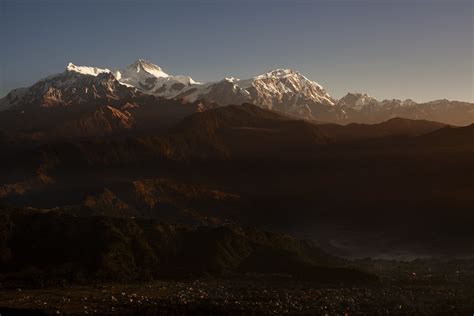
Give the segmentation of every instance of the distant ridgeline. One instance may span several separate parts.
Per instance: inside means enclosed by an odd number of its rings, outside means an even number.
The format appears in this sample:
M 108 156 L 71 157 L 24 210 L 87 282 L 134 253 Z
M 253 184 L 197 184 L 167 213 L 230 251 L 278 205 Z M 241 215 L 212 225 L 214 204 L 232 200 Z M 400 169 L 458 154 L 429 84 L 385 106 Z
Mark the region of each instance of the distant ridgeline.
M 17 108 L 20 113 L 27 114 L 34 110 L 31 105 L 49 108 L 55 106 L 76 105 L 86 103 L 103 103 L 107 105 L 115 105 L 115 109 L 125 115 L 129 109 L 142 105 L 138 98 L 143 95 L 179 100 L 183 103 L 194 103 L 202 100 L 201 106 L 192 107 L 193 111 L 207 109 L 209 103 L 221 106 L 233 104 L 251 103 L 266 109 L 276 110 L 294 117 L 323 122 L 358 123 L 378 123 L 397 117 L 438 121 L 446 124 L 463 125 L 474 123 L 474 103 L 440 100 L 424 103 L 417 103 L 411 100 L 387 100 L 379 101 L 363 93 L 349 93 L 339 100 L 332 98 L 321 85 L 309 79 L 297 71 L 289 69 L 276 69 L 249 79 L 226 78 L 219 81 L 203 83 L 195 81 L 189 76 L 167 74 L 158 66 L 144 60 L 140 59 L 123 70 L 114 71 L 92 67 L 69 64 L 64 72 L 44 78 L 30 87 L 15 89 L 0 101 L 0 110 Z

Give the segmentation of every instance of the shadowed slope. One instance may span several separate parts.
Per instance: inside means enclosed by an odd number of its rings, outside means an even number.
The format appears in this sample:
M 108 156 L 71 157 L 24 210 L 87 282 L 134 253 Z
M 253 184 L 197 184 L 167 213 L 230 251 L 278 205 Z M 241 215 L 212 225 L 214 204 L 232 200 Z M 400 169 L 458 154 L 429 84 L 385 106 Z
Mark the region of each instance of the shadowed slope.
M 344 126 L 335 124 L 322 124 L 317 126 L 336 141 L 351 141 L 377 138 L 402 136 L 407 137 L 411 137 L 426 134 L 445 127 L 447 125 L 441 123 L 422 120 L 414 120 L 399 118 L 394 118 L 381 123 L 371 125 L 367 124 L 360 124 L 352 123 Z
M 41 214 L 28 212 L 1 212 L 2 221 L 0 239 L 1 253 L 6 255 L 0 258 L 0 272 L 11 274 L 10 278 L 23 280 L 27 282 L 45 282 L 44 276 L 51 280 L 59 279 L 74 280 L 88 279 L 101 280 L 136 280 L 160 277 L 177 277 L 200 276 L 204 274 L 219 275 L 231 273 L 240 273 L 285 274 L 318 282 L 364 282 L 374 280 L 369 274 L 345 267 L 346 263 L 330 256 L 319 249 L 311 242 L 298 240 L 285 234 L 268 233 L 252 229 L 243 229 L 238 227 L 192 228 L 184 226 L 164 224 L 149 220 L 122 219 L 101 217 L 74 217 L 52 213 Z M 263 270 L 261 264 L 269 267 L 268 271 Z

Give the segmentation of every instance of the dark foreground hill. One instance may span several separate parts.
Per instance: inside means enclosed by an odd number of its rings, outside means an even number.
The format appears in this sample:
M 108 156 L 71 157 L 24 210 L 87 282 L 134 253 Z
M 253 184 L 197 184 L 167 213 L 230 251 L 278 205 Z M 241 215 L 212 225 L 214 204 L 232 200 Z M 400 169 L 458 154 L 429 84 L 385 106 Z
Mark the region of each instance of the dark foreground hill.
M 151 220 L 135 219 L 122 219 L 107 217 L 75 217 L 55 211 L 46 213 L 15 210 L 17 211 L 1 211 L 0 244 L 1 249 L 0 266 L 0 276 L 3 283 L 14 282 L 23 282 L 38 285 L 59 280 L 72 281 L 88 280 L 117 281 L 127 281 L 148 280 L 156 278 L 183 278 L 209 275 L 216 276 L 235 274 L 289 275 L 296 278 L 326 283 L 355 282 L 366 282 L 375 280 L 372 275 L 346 267 L 346 263 L 323 252 L 311 242 L 298 240 L 285 234 L 263 232 L 255 229 L 245 229 L 237 227 L 210 227 L 192 228 L 187 226 L 166 224 Z

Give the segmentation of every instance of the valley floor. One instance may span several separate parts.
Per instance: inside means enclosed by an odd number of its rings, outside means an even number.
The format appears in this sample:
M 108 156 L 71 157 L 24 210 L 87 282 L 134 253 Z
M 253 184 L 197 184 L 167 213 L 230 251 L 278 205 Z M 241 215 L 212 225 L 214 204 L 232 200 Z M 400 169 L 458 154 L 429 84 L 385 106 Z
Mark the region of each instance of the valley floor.
M 297 282 L 282 277 L 262 280 L 257 277 L 247 277 L 236 279 L 205 279 L 189 281 L 158 281 L 140 284 L 103 284 L 50 287 L 38 289 L 27 289 L 11 288 L 2 290 L 0 297 L 0 315 L 34 314 L 43 315 L 79 314 L 112 315 L 258 315 L 279 315 L 283 314 L 296 315 L 471 315 L 474 311 L 474 288 L 471 284 L 446 282 L 429 284 L 417 282 L 405 283 L 383 281 L 379 284 L 360 286 L 319 286 L 314 284 Z

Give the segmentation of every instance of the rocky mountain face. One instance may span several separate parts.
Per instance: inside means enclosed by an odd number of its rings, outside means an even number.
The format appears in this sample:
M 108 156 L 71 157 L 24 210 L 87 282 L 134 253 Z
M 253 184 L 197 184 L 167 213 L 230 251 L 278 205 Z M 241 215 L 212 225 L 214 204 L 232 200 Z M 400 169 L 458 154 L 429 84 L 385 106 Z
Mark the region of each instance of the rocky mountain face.
M 366 94 L 360 93 L 349 93 L 339 100 L 335 105 L 338 115 L 335 122 L 342 123 L 379 123 L 397 117 L 410 119 L 436 121 L 447 124 L 458 125 L 468 125 L 474 122 L 474 103 L 451 101 L 445 99 L 422 103 L 417 103 L 409 99 L 403 101 L 396 99 L 379 101 Z
M 234 78 L 226 78 L 220 81 L 202 84 L 195 81 L 190 77 L 181 75 L 175 76 L 167 74 L 158 66 L 144 60 L 140 59 L 123 70 L 115 73 L 117 79 L 123 84 L 132 86 L 145 93 L 167 98 L 175 98 L 193 102 L 197 100 L 207 100 L 223 106 L 231 104 L 253 103 L 267 109 L 273 109 L 299 117 L 308 118 L 314 118 L 331 109 L 335 102 L 318 83 L 310 80 L 298 72 L 290 69 L 277 69 L 249 79 L 242 80 Z
M 135 97 L 141 94 L 137 89 L 128 87 L 123 85 L 118 82 L 113 74 L 105 70 L 89 67 L 78 67 L 70 63 L 65 71 L 59 74 L 48 77 L 39 81 L 29 88 L 18 89 L 11 92 L 4 98 L 0 100 L 0 106 L 3 108 L 9 108 L 27 105 L 45 107 L 65 106 L 73 104 L 93 103 L 99 100 L 104 101 L 123 100 Z
M 176 75 L 170 75 L 164 72 L 160 67 L 142 59 L 138 59 L 136 62 L 127 67 L 123 70 L 117 71 L 114 74 L 118 81 L 123 84 L 129 86 L 134 87 L 147 94 L 150 94 L 166 98 L 173 98 L 192 87 L 201 85 L 188 76 Z
M 310 80 L 298 72 L 290 69 L 277 69 L 250 79 L 243 80 L 232 78 L 227 78 L 221 81 L 204 85 L 191 90 L 186 91 L 177 96 L 192 101 L 198 99 L 203 99 L 212 101 L 222 105 L 248 103 L 252 103 L 264 108 L 275 110 L 298 117 L 311 119 L 331 110 L 335 102 L 320 85 L 315 82 Z
M 168 99 L 153 95 L 117 80 L 117 74 L 113 74 L 110 70 L 91 67 L 81 67 L 69 64 L 64 72 L 42 79 L 30 87 L 13 90 L 4 98 L 0 100 L 0 109 L 6 109 L 0 112 L 0 133 L 8 136 L 17 138 L 41 140 L 111 135 L 124 132 L 138 132 L 152 130 L 166 129 L 192 113 L 204 111 L 217 105 L 202 101 L 190 102 L 182 100 Z M 140 61 L 133 67 L 139 67 L 140 73 L 150 75 L 147 71 L 158 74 L 158 70 L 147 67 Z M 130 75 L 131 66 L 124 73 Z M 129 76 L 127 80 L 131 83 L 133 78 Z
M 364 93 L 349 93 L 338 101 L 330 96 L 322 86 L 306 77 L 299 72 L 289 69 L 276 69 L 249 79 L 226 78 L 217 82 L 200 83 L 185 75 L 171 75 L 163 71 L 160 67 L 142 59 L 121 70 L 117 71 L 84 66 L 68 65 L 65 72 L 45 78 L 28 88 L 15 89 L 0 101 L 0 111 L 27 105 L 35 105 L 43 107 L 51 107 L 98 102 L 107 103 L 128 100 L 144 95 L 168 99 L 174 99 L 189 103 L 200 101 L 223 106 L 233 104 L 251 103 L 266 109 L 275 110 L 299 118 L 324 122 L 344 123 L 379 123 L 397 117 L 438 121 L 443 123 L 457 125 L 467 125 L 474 122 L 474 104 L 470 103 L 445 100 L 440 100 L 424 103 L 417 103 L 411 100 L 387 100 L 379 101 Z

